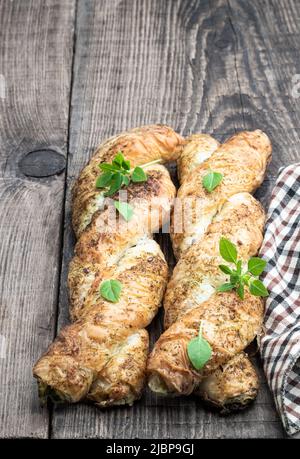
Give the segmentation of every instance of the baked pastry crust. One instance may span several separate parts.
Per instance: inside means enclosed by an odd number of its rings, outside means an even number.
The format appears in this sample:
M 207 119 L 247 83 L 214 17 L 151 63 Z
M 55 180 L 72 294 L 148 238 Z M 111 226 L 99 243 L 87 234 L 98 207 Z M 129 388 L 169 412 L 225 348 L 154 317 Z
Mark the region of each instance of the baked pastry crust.
M 113 199 L 118 199 L 119 195 L 112 196 L 112 200 L 104 201 L 103 193 L 94 186 L 99 172 L 98 163 L 110 162 L 120 150 L 133 167 L 159 159 L 163 162 L 176 160 L 183 144 L 183 138 L 167 126 L 153 125 L 134 129 L 114 137 L 100 145 L 89 163 L 82 171 L 74 187 L 73 198 L 73 226 L 78 239 L 75 249 L 75 255 L 70 264 L 68 281 L 70 297 L 70 312 L 73 323 L 62 329 L 54 342 L 34 366 L 33 373 L 38 381 L 40 396 L 43 400 L 50 396 L 54 401 L 76 402 L 87 399 L 102 407 L 121 404 L 132 404 L 134 400 L 140 397 L 144 383 L 149 341 L 146 328 L 158 311 L 167 282 L 168 268 L 159 246 L 152 238 L 152 233 L 158 231 L 169 214 L 175 194 L 175 188 L 165 167 L 159 164 L 150 165 L 145 169 L 149 179 L 143 183 L 132 183 L 126 188 L 127 200 L 134 208 L 134 217 L 127 223 L 119 214 L 113 232 L 108 218 L 114 208 Z M 110 279 L 117 279 L 123 284 L 119 303 L 111 303 L 100 296 L 99 289 L 101 282 Z
M 234 291 L 216 293 L 216 288 L 227 280 L 226 276 L 217 268 L 222 262 L 219 252 L 219 241 L 222 236 L 236 244 L 239 256 L 246 265 L 249 258 L 256 255 L 262 243 L 265 214 L 262 208 L 251 194 L 262 182 L 271 154 L 271 145 L 267 136 L 259 130 L 251 132 L 240 132 L 221 145 L 206 135 L 195 135 L 188 139 L 178 163 L 181 186 L 177 195 L 181 200 L 179 209 L 174 210 L 172 239 L 175 253 L 179 259 L 167 287 L 164 302 L 166 330 L 155 345 L 148 362 L 149 385 L 152 390 L 161 394 L 186 395 L 195 392 L 218 406 L 244 406 L 257 395 L 258 379 L 254 369 L 247 356 L 242 352 L 260 332 L 263 318 L 264 304 L 262 298 L 252 296 L 246 289 L 244 301 L 240 299 Z M 203 326 L 203 336 L 212 347 L 212 356 L 200 371 L 194 369 L 187 356 L 187 343 L 197 335 L 201 321 Z M 194 203 L 188 224 L 181 232 L 176 233 L 176 212 L 180 213 L 187 199 Z M 210 170 L 222 173 L 223 179 L 220 185 L 209 194 L 202 185 L 203 176 Z

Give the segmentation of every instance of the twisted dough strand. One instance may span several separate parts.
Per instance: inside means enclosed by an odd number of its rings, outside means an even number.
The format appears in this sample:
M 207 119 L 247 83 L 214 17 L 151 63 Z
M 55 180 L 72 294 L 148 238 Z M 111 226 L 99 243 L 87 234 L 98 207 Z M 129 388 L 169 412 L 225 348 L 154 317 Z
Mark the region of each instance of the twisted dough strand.
M 70 304 L 73 323 L 62 330 L 54 342 L 34 366 L 33 372 L 38 381 L 40 395 L 44 400 L 48 397 L 60 401 L 77 402 L 84 399 L 91 400 L 101 407 L 117 404 L 131 403 L 142 394 L 148 351 L 148 334 L 145 328 L 157 313 L 166 285 L 168 273 L 167 265 L 159 246 L 152 238 L 152 233 L 158 230 L 168 216 L 175 193 L 175 188 L 165 167 L 157 164 L 147 167 L 148 180 L 144 183 L 130 184 L 127 189 L 128 201 L 134 208 L 134 217 L 127 223 L 120 215 L 113 233 L 108 225 L 114 202 L 104 202 L 103 192 L 96 189 L 95 182 L 99 172 L 98 163 L 111 161 L 118 151 L 122 151 L 125 158 L 130 160 L 132 166 L 144 164 L 161 158 L 162 162 L 176 160 L 184 140 L 168 126 L 154 125 L 135 129 L 111 138 L 99 147 L 88 165 L 82 171 L 74 189 L 73 202 L 73 226 L 78 239 L 75 249 L 75 256 L 70 264 L 69 277 Z M 110 303 L 99 295 L 99 286 L 106 279 L 117 279 L 123 284 L 119 303 Z M 113 199 L 119 199 L 116 193 Z
M 224 236 L 237 245 L 239 257 L 246 263 L 250 257 L 256 254 L 261 244 L 264 219 L 264 212 L 260 205 L 249 193 L 254 191 L 262 182 L 267 164 L 271 155 L 271 147 L 269 139 L 260 131 L 238 133 L 221 146 L 211 138 L 205 135 L 192 136 L 187 143 L 178 163 L 181 185 L 178 195 L 184 203 L 187 198 L 192 199 L 192 210 L 189 223 L 179 234 L 173 233 L 174 252 L 179 259 L 167 288 L 164 301 L 166 330 L 156 343 L 148 362 L 149 386 L 155 392 L 187 395 L 194 391 L 218 404 L 234 403 L 238 400 L 241 404 L 245 404 L 256 395 L 258 384 L 256 374 L 246 355 L 241 352 L 255 337 L 261 328 L 263 313 L 263 299 L 251 295 L 246 291 L 244 300 L 240 300 L 235 292 L 215 293 L 215 288 L 226 281 L 226 276 L 217 268 L 222 261 L 219 254 L 219 239 Z M 201 321 L 203 321 L 203 336 L 211 345 L 213 352 L 211 357 L 202 370 L 196 371 L 189 361 L 186 350 L 188 342 L 197 335 Z M 210 170 L 223 173 L 222 183 L 211 193 L 207 193 L 202 184 L 202 178 Z M 174 221 L 179 210 L 175 208 Z M 173 232 L 177 228 L 173 222 Z M 183 212 L 180 204 L 179 212 Z

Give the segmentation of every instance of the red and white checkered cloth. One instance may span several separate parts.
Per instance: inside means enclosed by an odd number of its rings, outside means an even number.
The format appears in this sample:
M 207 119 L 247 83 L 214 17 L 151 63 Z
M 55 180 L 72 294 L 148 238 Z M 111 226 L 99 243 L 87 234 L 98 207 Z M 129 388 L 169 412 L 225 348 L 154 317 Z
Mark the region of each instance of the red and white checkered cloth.
M 263 279 L 270 293 L 266 303 L 266 310 L 263 335 L 260 340 L 260 350 L 267 379 L 275 400 L 276 405 L 287 433 L 293 435 L 300 431 L 300 163 L 285 167 L 280 173 L 272 194 L 268 215 L 264 240 L 260 254 L 268 263 Z

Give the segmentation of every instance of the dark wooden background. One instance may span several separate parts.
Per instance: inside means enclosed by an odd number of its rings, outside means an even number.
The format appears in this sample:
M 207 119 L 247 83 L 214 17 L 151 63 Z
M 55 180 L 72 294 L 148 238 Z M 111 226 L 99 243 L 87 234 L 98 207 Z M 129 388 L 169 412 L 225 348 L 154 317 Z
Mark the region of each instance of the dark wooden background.
M 273 141 L 274 158 L 258 196 L 266 205 L 279 167 L 296 161 L 299 157 L 300 116 L 299 103 L 293 91 L 295 74 L 300 74 L 299 46 L 300 1 L 296 0 L 77 0 L 0 0 L 0 260 L 0 338 L 7 347 L 0 361 L 0 437 L 68 438 L 72 437 L 155 438 L 284 437 L 283 431 L 259 364 L 262 386 L 256 403 L 247 411 L 225 418 L 204 409 L 196 398 L 158 399 L 147 391 L 133 407 L 100 411 L 90 406 L 80 405 L 43 409 L 39 407 L 36 386 L 31 373 L 32 365 L 53 339 L 58 329 L 68 321 L 66 273 L 74 242 L 70 226 L 70 186 L 100 141 L 125 129 L 148 123 L 167 123 L 184 135 L 205 131 L 222 140 L 238 130 L 260 128 L 266 131 Z M 158 317 L 151 327 L 152 340 L 159 335 L 160 321 Z M 169 251 L 169 243 L 164 241 L 165 251 Z

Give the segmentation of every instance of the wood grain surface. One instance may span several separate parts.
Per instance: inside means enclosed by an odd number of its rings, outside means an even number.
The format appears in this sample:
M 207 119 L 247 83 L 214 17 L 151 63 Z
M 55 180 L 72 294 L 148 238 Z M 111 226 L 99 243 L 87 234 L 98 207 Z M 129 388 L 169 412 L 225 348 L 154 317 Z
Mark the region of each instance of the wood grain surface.
M 284 433 L 261 369 L 259 358 L 255 357 L 261 380 L 261 388 L 257 401 L 249 410 L 225 418 L 204 408 L 196 397 L 162 399 L 146 390 L 142 399 L 133 406 L 100 411 L 89 405 L 60 406 L 38 409 L 36 389 L 31 377 L 31 363 L 45 349 L 58 329 L 68 323 L 67 271 L 74 244 L 70 221 L 70 192 L 74 181 L 98 144 L 109 136 L 129 128 L 148 123 L 167 123 L 184 135 L 197 132 L 209 132 L 221 141 L 238 130 L 261 128 L 271 137 L 275 153 L 267 177 L 257 195 L 266 206 L 279 167 L 299 160 L 300 120 L 299 101 L 293 91 L 293 76 L 300 74 L 299 35 L 300 2 L 296 0 L 123 0 L 82 0 L 72 1 L 14 1 L 3 1 L 1 55 L 0 74 L 6 74 L 9 82 L 9 97 L 0 102 L 4 109 L 0 114 L 1 162 L 2 169 L 1 198 L 2 218 L 0 222 L 2 264 L 0 333 L 7 336 L 8 349 L 6 358 L 1 360 L 1 394 L 3 398 L 0 436 L 30 436 L 60 438 L 282 438 Z M 44 166 L 36 165 L 45 150 L 60 171 L 59 175 L 43 176 Z M 171 266 L 174 262 L 167 235 L 158 235 Z M 161 313 L 150 327 L 152 342 L 159 336 L 161 329 Z M 67 157 L 66 184 L 60 158 L 53 155 L 52 150 Z M 31 159 L 21 161 L 25 153 L 41 149 Z M 31 167 L 35 177 L 27 176 Z
M 36 385 L 32 377 L 32 364 L 53 339 L 55 328 L 57 296 L 61 256 L 61 229 L 65 182 L 64 174 L 68 137 L 68 120 L 73 43 L 74 2 L 70 0 L 64 2 L 35 0 L 0 1 L 0 70 L 2 86 L 0 102 L 0 256 L 0 332 L 3 351 L 0 360 L 0 437 L 32 437 L 47 438 L 49 434 L 49 412 L 39 407 Z M 59 164 L 53 159 L 59 155 Z

